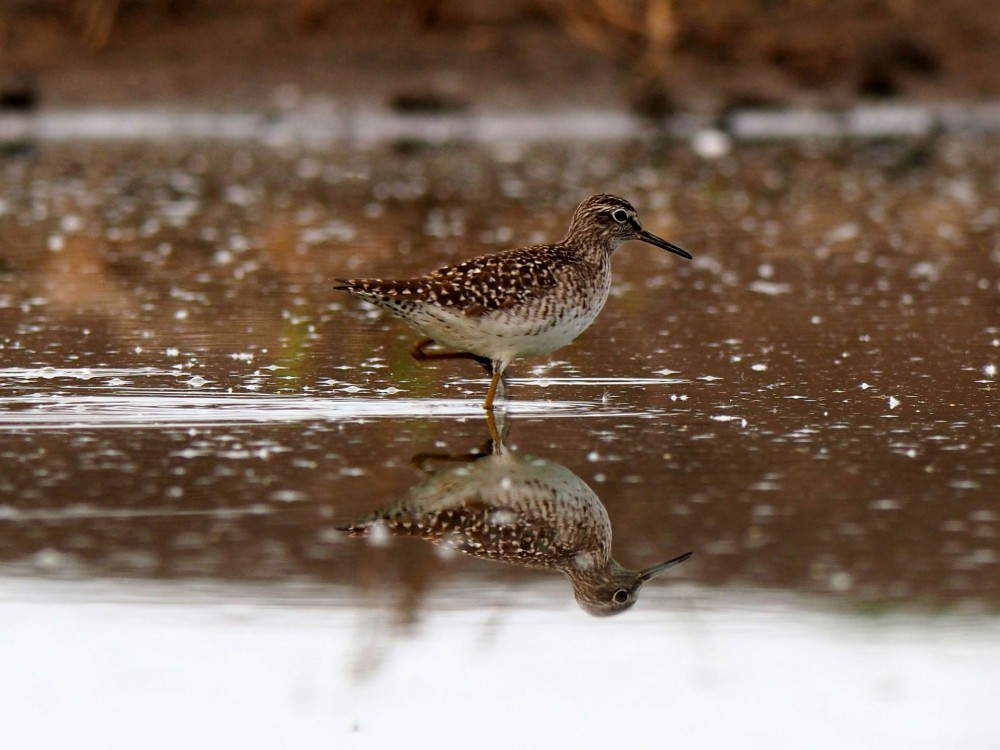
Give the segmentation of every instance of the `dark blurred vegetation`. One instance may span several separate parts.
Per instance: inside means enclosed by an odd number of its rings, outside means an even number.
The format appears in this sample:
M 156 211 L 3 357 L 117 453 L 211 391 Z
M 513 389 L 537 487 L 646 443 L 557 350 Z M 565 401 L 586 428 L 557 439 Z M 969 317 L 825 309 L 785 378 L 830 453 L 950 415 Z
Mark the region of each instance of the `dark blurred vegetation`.
M 416 67 L 427 64 L 426 48 L 437 46 L 436 61 L 447 61 L 449 46 L 457 52 L 495 50 L 494 66 L 521 67 L 526 54 L 535 55 L 530 65 L 546 67 L 545 55 L 564 58 L 567 41 L 598 57 L 628 81 L 633 102 L 644 97 L 647 106 L 668 108 L 676 97 L 684 99 L 684 85 L 722 90 L 726 105 L 763 104 L 787 100 L 792 90 L 865 97 L 917 96 L 992 97 L 1000 91 L 1000 8 L 995 0 L 683 0 L 280 0 L 0 0 L 0 70 L 41 72 L 70 65 L 75 56 L 100 55 L 112 50 L 155 48 L 160 39 L 170 38 L 169 57 L 213 59 L 234 45 L 253 46 L 257 55 L 279 55 L 295 40 L 312 45 L 371 42 L 371 52 L 346 60 L 350 65 L 378 64 L 380 43 Z M 185 34 L 194 41 L 188 50 L 178 46 L 176 39 Z M 460 53 L 452 64 L 463 66 Z

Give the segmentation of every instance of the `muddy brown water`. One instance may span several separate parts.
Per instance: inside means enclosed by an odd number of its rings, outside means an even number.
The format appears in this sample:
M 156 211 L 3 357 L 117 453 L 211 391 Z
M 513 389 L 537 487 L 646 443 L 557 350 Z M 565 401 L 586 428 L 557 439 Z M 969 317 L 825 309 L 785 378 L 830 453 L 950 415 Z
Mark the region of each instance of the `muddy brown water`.
M 337 275 L 407 276 L 493 249 L 559 239 L 578 200 L 593 192 L 614 192 L 633 201 L 646 228 L 690 250 L 690 262 L 634 242 L 616 252 L 612 296 L 597 322 L 578 341 L 548 357 L 520 360 L 511 367 L 510 397 L 497 412 L 511 450 L 562 466 L 593 489 L 611 517 L 615 558 L 638 569 L 691 550 L 694 557 L 644 588 L 636 608 L 613 622 L 671 616 L 698 591 L 722 608 L 790 596 L 806 609 L 851 615 L 877 613 L 993 619 L 1000 601 L 1000 400 L 1000 150 L 996 141 L 951 136 L 919 141 L 755 145 L 709 161 L 678 145 L 384 147 L 323 152 L 195 144 L 58 146 L 9 154 L 0 163 L 0 559 L 16 585 L 127 580 L 145 586 L 210 584 L 266 599 L 285 585 L 336 593 L 338 605 L 363 613 L 371 606 L 405 629 L 438 611 L 544 613 L 567 623 L 585 618 L 558 574 L 446 554 L 416 539 L 367 544 L 336 530 L 401 497 L 422 479 L 410 460 L 421 452 L 468 454 L 490 437 L 480 406 L 488 381 L 471 362 L 420 364 L 406 353 L 416 335 L 389 316 L 330 289 Z

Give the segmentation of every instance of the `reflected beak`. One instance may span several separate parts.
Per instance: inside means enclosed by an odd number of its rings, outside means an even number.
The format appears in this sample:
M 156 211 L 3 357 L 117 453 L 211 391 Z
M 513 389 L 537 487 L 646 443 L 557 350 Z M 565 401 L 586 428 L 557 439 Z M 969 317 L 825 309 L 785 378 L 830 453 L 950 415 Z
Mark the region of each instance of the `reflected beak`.
M 645 230 L 640 229 L 637 234 L 637 239 L 673 253 L 687 259 L 692 259 L 691 254 L 679 247 Z
M 687 560 L 692 556 L 693 552 L 687 552 L 675 558 L 642 571 L 639 576 L 640 580 L 644 583 L 650 580 L 666 570 Z

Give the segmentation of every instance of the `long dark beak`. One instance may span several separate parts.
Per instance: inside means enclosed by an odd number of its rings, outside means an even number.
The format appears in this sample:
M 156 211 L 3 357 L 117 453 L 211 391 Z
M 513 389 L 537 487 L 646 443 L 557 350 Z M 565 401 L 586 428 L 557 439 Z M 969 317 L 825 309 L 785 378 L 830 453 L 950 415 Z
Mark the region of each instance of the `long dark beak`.
M 694 554 L 690 551 L 670 560 L 654 566 L 642 571 L 639 576 L 640 581 L 644 583 L 652 579 L 664 571 L 689 559 Z
M 687 259 L 692 259 L 691 254 L 679 247 L 645 230 L 640 229 L 637 234 L 637 239 L 673 253 Z

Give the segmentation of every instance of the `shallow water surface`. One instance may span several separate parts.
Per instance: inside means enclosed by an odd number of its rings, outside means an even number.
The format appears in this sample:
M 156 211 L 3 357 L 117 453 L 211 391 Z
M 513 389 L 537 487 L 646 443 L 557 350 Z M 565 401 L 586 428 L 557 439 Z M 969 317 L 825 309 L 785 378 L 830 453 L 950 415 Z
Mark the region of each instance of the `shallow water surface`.
M 269 747 L 282 732 L 308 748 L 345 733 L 376 746 L 399 735 L 374 710 L 388 699 L 407 704 L 412 731 L 430 738 L 445 714 L 405 691 L 462 693 L 457 710 L 475 724 L 502 706 L 526 712 L 522 729 L 622 739 L 610 707 L 679 701 L 669 736 L 755 746 L 791 736 L 811 745 L 939 746 L 942 739 L 986 748 L 1000 739 L 1000 725 L 980 696 L 1000 663 L 996 614 L 1000 589 L 1000 426 L 996 382 L 1000 351 L 1000 154 L 996 142 L 945 137 L 930 141 L 743 147 L 709 162 L 677 146 L 391 146 L 355 151 L 174 146 L 61 146 L 4 157 L 0 190 L 0 494 L 0 611 L 12 634 L 0 648 L 31 680 L 27 691 L 9 682 L 1 702 L 20 707 L 21 725 L 59 680 L 54 711 L 69 722 L 125 699 L 148 727 L 166 722 L 151 684 L 162 678 L 203 737 L 214 736 L 242 705 L 254 715 L 237 733 L 249 747 Z M 628 196 L 648 229 L 690 250 L 690 262 L 634 242 L 617 252 L 612 297 L 591 330 L 551 357 L 516 361 L 497 422 L 511 455 L 541 462 L 575 492 L 592 492 L 613 530 L 612 553 L 623 566 L 640 570 L 690 550 L 694 557 L 644 585 L 632 610 L 607 621 L 589 620 L 558 570 L 503 564 L 385 532 L 354 540 L 342 530 L 490 447 L 483 372 L 468 362 L 417 363 L 407 353 L 416 336 L 393 318 L 331 289 L 334 276 L 406 276 L 495 248 L 559 239 L 577 201 L 594 191 Z M 180 685 L 212 684 L 239 685 L 213 709 Z M 667 736 L 656 713 L 629 726 L 623 739 Z M 134 735 L 126 721 L 108 735 L 121 747 Z M 734 718 L 723 727 L 710 719 L 723 704 Z M 450 479 L 454 498 L 482 497 Z M 489 687 L 462 689 L 471 677 Z

